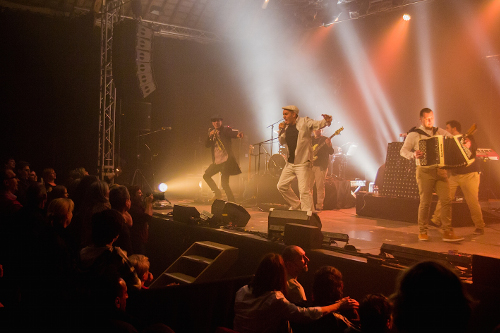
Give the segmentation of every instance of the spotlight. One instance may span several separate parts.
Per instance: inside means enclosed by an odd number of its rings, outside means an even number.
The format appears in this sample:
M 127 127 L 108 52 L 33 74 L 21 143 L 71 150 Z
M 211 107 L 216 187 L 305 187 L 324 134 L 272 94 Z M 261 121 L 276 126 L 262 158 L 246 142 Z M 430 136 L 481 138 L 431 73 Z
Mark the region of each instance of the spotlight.
M 166 192 L 168 188 L 167 184 L 165 183 L 160 183 L 158 187 L 158 189 L 162 192 Z
M 202 188 L 202 186 L 203 182 L 201 181 L 199 181 L 198 185 L 201 190 Z
M 412 18 L 411 17 L 409 14 L 404 14 L 403 16 L 403 20 L 408 21 Z

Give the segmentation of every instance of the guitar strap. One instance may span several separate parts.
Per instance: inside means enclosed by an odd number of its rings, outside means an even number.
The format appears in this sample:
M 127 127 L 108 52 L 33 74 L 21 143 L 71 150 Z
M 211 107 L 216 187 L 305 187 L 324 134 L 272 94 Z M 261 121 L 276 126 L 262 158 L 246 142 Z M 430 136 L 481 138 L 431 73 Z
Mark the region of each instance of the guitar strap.
M 412 127 L 408 132 L 408 133 L 415 132 L 428 137 L 433 137 L 424 131 L 416 127 Z M 437 127 L 433 127 L 433 136 L 437 133 L 438 129 Z

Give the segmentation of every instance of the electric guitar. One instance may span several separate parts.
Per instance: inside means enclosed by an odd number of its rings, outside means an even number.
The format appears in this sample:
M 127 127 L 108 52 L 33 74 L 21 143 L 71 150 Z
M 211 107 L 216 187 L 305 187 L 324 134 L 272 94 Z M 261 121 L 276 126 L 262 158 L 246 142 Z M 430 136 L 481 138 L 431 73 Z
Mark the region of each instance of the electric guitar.
M 313 161 L 314 161 L 318 158 L 317 154 L 322 147 L 326 144 L 326 140 L 319 144 L 315 144 L 313 147 Z M 344 129 L 345 128 L 341 127 L 331 135 L 328 139 L 330 139 L 337 135 L 339 135 Z

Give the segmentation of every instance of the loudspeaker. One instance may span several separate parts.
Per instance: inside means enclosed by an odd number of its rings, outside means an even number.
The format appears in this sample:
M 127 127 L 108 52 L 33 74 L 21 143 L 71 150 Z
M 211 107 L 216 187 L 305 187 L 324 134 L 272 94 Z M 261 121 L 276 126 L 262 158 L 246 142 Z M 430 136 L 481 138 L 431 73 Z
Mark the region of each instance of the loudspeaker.
M 275 209 L 271 209 L 269 213 L 268 220 L 268 237 L 270 238 L 275 237 L 279 238 L 283 238 L 284 234 L 285 226 L 288 223 L 293 223 L 305 225 L 309 225 L 317 227 L 321 230 L 322 225 L 319 216 L 315 213 L 308 211 L 280 210 Z
M 123 102 L 122 112 L 123 122 L 124 128 L 131 130 L 138 131 L 151 131 L 151 103 L 141 102 Z
M 474 284 L 479 284 L 495 288 L 498 288 L 498 281 L 500 281 L 500 259 L 478 255 L 472 255 L 472 279 Z
M 173 217 L 175 221 L 182 222 L 188 224 L 197 224 L 197 220 L 201 219 L 200 218 L 200 214 L 196 208 L 191 206 L 181 205 L 179 205 L 175 204 L 173 210 Z
M 315 226 L 292 223 L 288 223 L 285 225 L 284 236 L 284 243 L 287 245 L 296 245 L 304 249 L 311 249 L 322 248 L 323 236 L 320 229 Z
M 216 199 L 213 203 L 211 209 L 211 213 L 215 216 L 212 218 L 216 219 L 217 223 L 227 225 L 231 223 L 233 226 L 240 227 L 245 227 L 248 222 L 250 218 L 250 214 L 242 206 L 232 202 L 225 202 L 224 200 Z
M 156 85 L 154 81 L 152 68 L 151 64 L 152 60 L 151 56 L 153 40 L 153 30 L 137 20 L 124 20 L 115 24 L 113 33 L 112 56 L 112 62 L 113 76 L 118 92 L 125 97 L 140 98 L 144 98 L 156 89 Z

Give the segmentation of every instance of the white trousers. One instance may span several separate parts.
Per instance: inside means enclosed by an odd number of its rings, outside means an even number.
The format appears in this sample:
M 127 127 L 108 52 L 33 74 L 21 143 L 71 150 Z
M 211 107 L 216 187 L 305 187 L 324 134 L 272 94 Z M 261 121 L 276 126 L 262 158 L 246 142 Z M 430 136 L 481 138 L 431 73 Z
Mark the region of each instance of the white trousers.
M 308 162 L 300 164 L 292 164 L 287 162 L 281 174 L 277 187 L 279 191 L 290 206 L 290 209 L 294 210 L 313 211 L 313 204 L 312 187 L 311 187 L 313 176 L 312 167 L 312 163 Z M 296 177 L 298 181 L 298 186 L 300 197 L 300 201 L 299 199 L 291 188 L 291 183 Z
M 315 183 L 316 184 L 316 188 L 317 198 L 316 208 L 322 210 L 323 208 L 325 196 L 325 182 L 326 174 L 328 170 L 326 169 L 321 171 L 321 167 L 317 166 L 313 166 L 312 169 L 314 177 L 313 180 L 313 184 Z M 311 185 L 311 190 L 313 187 L 313 185 Z

